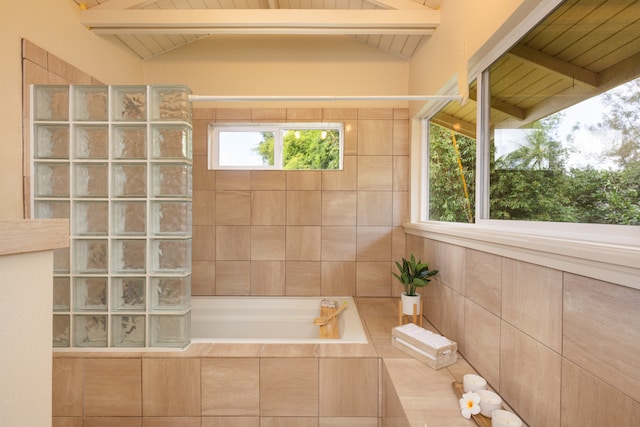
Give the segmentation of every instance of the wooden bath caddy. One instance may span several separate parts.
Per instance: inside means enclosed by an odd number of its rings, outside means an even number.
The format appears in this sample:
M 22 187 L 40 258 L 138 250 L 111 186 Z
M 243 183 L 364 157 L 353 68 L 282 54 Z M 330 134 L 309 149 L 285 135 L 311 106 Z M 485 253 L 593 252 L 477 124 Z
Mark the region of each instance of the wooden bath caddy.
M 485 416 L 479 413 L 477 414 L 471 416 L 476 423 L 476 424 L 482 427 L 491 427 L 491 418 Z M 463 387 L 463 383 L 458 381 L 453 381 L 452 386 L 458 398 L 462 398 L 464 391 Z

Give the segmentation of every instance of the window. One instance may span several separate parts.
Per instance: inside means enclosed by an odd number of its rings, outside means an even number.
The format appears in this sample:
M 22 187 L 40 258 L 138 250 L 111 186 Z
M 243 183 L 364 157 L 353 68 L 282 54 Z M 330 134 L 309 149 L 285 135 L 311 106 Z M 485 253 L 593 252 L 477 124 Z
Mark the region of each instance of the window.
M 343 125 L 339 123 L 270 123 L 266 124 L 239 124 L 209 125 L 209 169 L 276 169 L 299 170 L 309 169 L 320 170 L 335 170 L 342 169 L 343 146 Z

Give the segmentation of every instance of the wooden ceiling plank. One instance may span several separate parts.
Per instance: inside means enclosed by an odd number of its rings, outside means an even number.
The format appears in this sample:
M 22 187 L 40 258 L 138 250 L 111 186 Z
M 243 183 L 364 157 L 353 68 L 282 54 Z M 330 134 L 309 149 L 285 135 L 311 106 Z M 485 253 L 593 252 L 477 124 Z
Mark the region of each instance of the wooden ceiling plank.
M 460 118 L 456 116 L 444 113 L 439 113 L 432 117 L 429 121 L 446 128 L 450 130 L 454 130 L 455 132 L 466 136 L 475 139 L 476 131 L 476 127 L 475 123 L 465 121 Z
M 365 3 L 370 3 L 378 6 L 385 9 L 417 10 L 426 9 L 431 9 L 422 5 L 411 0 L 365 0 Z
M 558 59 L 524 45 L 519 44 L 513 47 L 509 52 L 510 55 L 513 55 L 538 67 L 540 67 L 581 84 L 596 88 L 598 85 L 598 75 L 590 71 L 567 62 Z
M 91 10 L 121 10 L 135 8 L 140 8 L 145 7 L 151 4 L 156 2 L 158 0 L 110 0 L 105 2 L 91 8 Z

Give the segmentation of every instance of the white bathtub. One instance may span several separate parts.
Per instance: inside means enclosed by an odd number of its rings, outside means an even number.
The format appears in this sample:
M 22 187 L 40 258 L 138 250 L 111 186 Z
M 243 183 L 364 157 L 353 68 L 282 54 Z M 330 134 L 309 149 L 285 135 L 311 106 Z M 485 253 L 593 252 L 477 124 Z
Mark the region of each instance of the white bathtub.
M 350 297 L 263 297 L 243 296 L 239 297 L 216 296 L 212 297 L 192 297 L 191 320 L 191 343 L 308 343 L 312 344 L 323 343 L 367 343 L 367 338 L 354 300 Z M 340 339 L 319 339 L 319 326 L 314 325 L 313 320 L 320 315 L 320 303 L 322 299 L 336 299 L 340 305 L 347 301 L 347 307 L 338 317 Z

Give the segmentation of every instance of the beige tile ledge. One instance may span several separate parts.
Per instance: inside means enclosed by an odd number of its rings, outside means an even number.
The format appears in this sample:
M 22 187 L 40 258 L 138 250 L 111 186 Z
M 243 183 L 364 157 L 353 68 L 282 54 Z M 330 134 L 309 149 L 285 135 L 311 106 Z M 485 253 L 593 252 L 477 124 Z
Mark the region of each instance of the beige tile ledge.
M 69 219 L 28 220 L 0 220 L 0 255 L 8 255 L 40 251 L 68 247 L 69 245 Z

